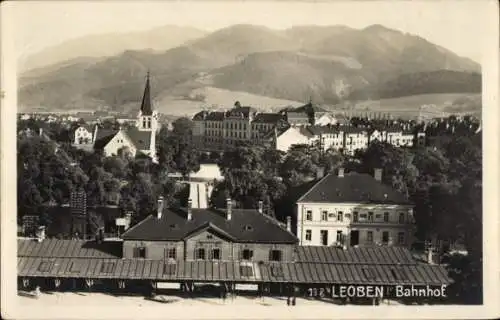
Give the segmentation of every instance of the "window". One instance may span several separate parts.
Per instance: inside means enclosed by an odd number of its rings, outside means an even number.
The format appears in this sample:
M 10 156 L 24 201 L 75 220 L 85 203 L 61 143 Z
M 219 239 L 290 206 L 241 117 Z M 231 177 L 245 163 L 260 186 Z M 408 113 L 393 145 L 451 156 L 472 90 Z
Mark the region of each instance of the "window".
M 321 220 L 323 221 L 327 221 L 328 219 L 328 212 L 326 211 L 322 211 Z
M 320 236 L 322 245 L 326 246 L 327 244 L 328 246 L 328 231 L 326 230 L 320 230 Z
M 338 222 L 342 222 L 343 220 L 343 212 L 341 211 L 339 211 L 337 215 L 337 220 Z
M 163 274 L 172 275 L 176 275 L 176 264 L 174 263 L 165 263 L 164 265 Z
M 282 259 L 282 254 L 281 250 L 271 250 L 270 253 L 270 261 L 281 261 Z
M 213 239 L 213 235 L 211 234 L 209 234 L 205 237 L 208 239 Z
M 384 222 L 389 222 L 389 212 L 384 212 Z
M 307 241 L 311 241 L 312 239 L 312 230 L 306 230 L 306 233 L 305 238 Z
M 146 248 L 144 247 L 136 247 L 135 249 L 134 247 L 133 257 L 136 258 L 146 258 Z
M 387 244 L 389 240 L 389 232 L 385 231 L 382 234 L 382 242 L 385 244 Z
M 52 263 L 49 261 L 41 261 L 38 267 L 38 271 L 41 272 L 49 272 L 52 266 Z
M 367 214 L 365 213 L 363 213 L 359 215 L 361 219 L 362 220 L 366 220 L 367 218 Z
M 355 211 L 353 213 L 353 222 L 358 222 L 358 213 L 359 212 Z
M 177 248 L 167 248 L 166 251 L 166 255 L 167 259 L 173 259 L 175 260 L 177 258 L 176 249 Z
M 253 277 L 253 270 L 252 266 L 246 265 L 240 265 L 240 275 L 243 277 Z
M 219 248 L 214 248 L 216 249 L 212 249 L 212 260 L 220 260 L 221 258 L 221 252 Z
M 399 216 L 399 223 L 401 224 L 405 223 L 405 218 L 404 213 L 400 213 Z
M 368 243 L 372 243 L 373 241 L 373 231 L 367 231 L 367 241 Z
M 306 213 L 306 220 L 308 221 L 312 221 L 312 212 L 311 210 L 307 210 Z
M 197 250 L 196 248 L 195 255 L 195 259 L 200 260 L 205 260 L 205 249 L 203 248 L 198 248 Z
M 342 231 L 337 231 L 336 240 L 338 243 L 342 243 L 343 242 L 343 238 Z
M 372 222 L 373 221 L 374 213 L 372 212 L 368 212 L 368 221 Z
M 115 263 L 113 262 L 103 262 L 101 266 L 101 273 L 112 273 L 115 267 Z
M 248 249 L 244 249 L 242 252 L 242 259 L 245 260 L 251 260 L 253 257 L 253 250 Z
M 405 244 L 405 233 L 403 232 L 399 232 L 398 235 L 398 243 L 401 245 Z

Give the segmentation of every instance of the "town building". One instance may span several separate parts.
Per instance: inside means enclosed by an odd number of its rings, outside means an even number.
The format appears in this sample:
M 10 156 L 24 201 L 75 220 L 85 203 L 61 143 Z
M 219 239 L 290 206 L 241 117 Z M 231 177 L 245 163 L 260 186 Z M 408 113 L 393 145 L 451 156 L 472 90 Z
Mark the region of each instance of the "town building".
M 344 153 L 350 155 L 354 155 L 357 150 L 362 150 L 367 148 L 369 144 L 368 130 L 362 127 L 346 126 L 344 129 L 344 143 L 343 147 Z
M 152 107 L 150 92 L 150 79 L 148 73 L 142 101 L 139 113 L 135 122 L 135 126 L 121 127 L 117 130 L 113 129 L 104 129 L 97 125 L 92 129 L 87 125 L 78 127 L 75 131 L 74 146 L 85 149 L 92 145 L 94 150 L 102 150 L 105 156 L 117 155 L 121 152 L 127 153 L 132 156 L 139 154 L 143 154 L 157 161 L 156 146 L 156 134 L 159 130 L 158 119 L 158 113 Z
M 261 113 L 252 107 L 242 106 L 236 101 L 234 108 L 224 111 L 201 111 L 193 116 L 193 120 L 194 124 L 192 136 L 194 144 L 202 150 L 223 150 L 229 147 L 233 147 L 242 142 L 257 143 L 261 143 L 263 138 L 273 131 L 275 127 L 279 127 L 287 125 L 283 115 L 272 113 Z
M 281 110 L 280 113 L 284 115 L 286 120 L 289 125 L 294 126 L 324 125 L 332 124 L 336 124 L 336 119 L 331 115 L 329 111 L 317 105 L 313 104 L 311 100 L 306 104 L 296 108 L 288 107 Z
M 401 194 L 382 182 L 382 169 L 375 169 L 374 175 L 355 173 L 345 173 L 343 168 L 339 168 L 338 174 L 330 173 L 316 183 L 303 194 L 297 201 L 297 224 L 296 233 L 301 245 L 330 246 L 376 246 L 381 245 L 410 247 L 412 243 L 414 227 L 413 205 Z
M 123 258 L 139 258 L 154 259 L 228 261 L 232 260 L 255 261 L 292 261 L 294 248 L 297 243 L 297 239 L 291 231 L 290 219 L 286 226 L 263 212 L 263 202 L 259 202 L 258 208 L 245 210 L 234 208 L 232 202 L 229 198 L 225 209 L 194 209 L 190 200 L 187 208 L 177 209 L 164 207 L 163 200 L 160 198 L 157 212 L 147 217 L 122 235 L 123 241 Z

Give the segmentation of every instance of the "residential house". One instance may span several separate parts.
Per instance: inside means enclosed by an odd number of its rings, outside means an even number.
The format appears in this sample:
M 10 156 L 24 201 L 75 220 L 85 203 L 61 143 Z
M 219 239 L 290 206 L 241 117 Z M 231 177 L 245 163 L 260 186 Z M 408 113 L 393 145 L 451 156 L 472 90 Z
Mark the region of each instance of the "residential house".
M 302 144 L 310 144 L 312 138 L 314 138 L 313 134 L 305 127 L 297 126 L 292 126 L 281 130 L 276 130 L 268 135 L 271 142 L 268 146 L 284 152 L 287 152 L 293 145 Z
M 330 173 L 310 187 L 296 202 L 297 216 L 296 233 L 301 245 L 326 246 L 362 246 L 385 245 L 403 246 L 408 247 L 412 245 L 414 228 L 413 205 L 401 194 L 382 182 L 382 169 L 375 169 L 374 176 L 357 173 L 344 173 L 344 169 L 340 168 L 338 174 Z
M 311 133 L 315 137 L 311 139 L 311 143 L 317 145 L 321 150 L 325 151 L 329 149 L 333 149 L 338 151 L 342 151 L 344 147 L 344 128 L 340 126 L 326 125 L 328 126 L 311 126 L 307 128 Z
M 74 135 L 74 141 L 73 143 L 75 147 L 93 145 L 94 141 L 94 133 L 97 129 L 90 125 L 85 124 L 80 126 L 75 130 Z
M 175 209 L 164 207 L 162 198 L 160 199 L 157 212 L 149 216 L 128 230 L 122 235 L 123 241 L 123 258 L 141 258 L 159 260 L 184 260 L 233 261 L 237 260 L 250 262 L 287 261 L 293 261 L 293 254 L 297 239 L 292 233 L 290 219 L 285 226 L 273 218 L 263 213 L 263 206 L 261 201 L 257 209 L 247 210 L 234 208 L 231 200 L 227 199 L 227 205 L 225 209 L 193 209 L 189 201 L 187 208 Z
M 346 126 L 341 128 L 344 132 L 344 144 L 343 149 L 346 154 L 353 155 L 356 150 L 362 150 L 367 148 L 369 143 L 369 137 L 367 128 L 360 127 Z

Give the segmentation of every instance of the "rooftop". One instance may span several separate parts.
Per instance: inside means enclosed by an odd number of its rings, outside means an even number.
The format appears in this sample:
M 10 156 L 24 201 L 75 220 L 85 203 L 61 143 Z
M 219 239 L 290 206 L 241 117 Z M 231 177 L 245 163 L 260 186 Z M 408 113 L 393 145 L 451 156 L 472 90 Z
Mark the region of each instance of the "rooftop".
M 156 214 L 149 216 L 123 234 L 122 238 L 125 240 L 164 240 L 179 241 L 196 234 L 204 230 L 209 230 L 218 235 L 235 242 L 264 243 L 297 243 L 297 238 L 291 233 L 286 230 L 278 221 L 255 210 L 239 209 L 233 208 L 231 220 L 226 220 L 226 210 L 216 209 L 192 209 L 192 219 L 187 221 L 187 209 L 181 208 L 177 209 L 165 208 L 160 219 L 157 218 Z
M 341 203 L 379 204 L 410 204 L 410 202 L 400 193 L 393 189 L 389 186 L 377 180 L 372 176 L 368 174 L 352 173 L 346 173 L 343 177 L 330 173 L 318 182 L 299 198 L 298 202 Z
M 245 262 L 246 268 L 251 267 L 252 272 L 245 275 L 241 273 L 239 261 L 178 261 L 169 264 L 162 260 L 138 259 L 123 259 L 109 252 L 121 247 L 121 242 L 104 242 L 100 244 L 91 241 L 63 240 L 54 239 L 37 242 L 33 240 L 18 240 L 18 276 L 124 279 L 189 280 L 206 281 L 243 281 L 348 284 L 393 284 L 440 285 L 451 282 L 444 267 L 437 265 L 419 264 L 413 261 L 408 249 L 392 247 L 366 248 L 349 248 L 345 250 L 331 247 L 311 247 L 297 246 L 296 254 L 298 262 L 269 263 L 263 262 Z

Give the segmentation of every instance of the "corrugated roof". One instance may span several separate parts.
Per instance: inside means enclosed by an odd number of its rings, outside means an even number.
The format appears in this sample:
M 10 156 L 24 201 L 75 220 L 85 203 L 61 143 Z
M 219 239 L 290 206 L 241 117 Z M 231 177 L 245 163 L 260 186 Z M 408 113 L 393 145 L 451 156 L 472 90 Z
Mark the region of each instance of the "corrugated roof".
M 393 189 L 389 186 L 378 181 L 372 176 L 367 174 L 351 173 L 347 173 L 342 178 L 335 174 L 330 173 L 318 182 L 296 202 L 342 203 L 368 203 L 391 204 L 410 204 L 410 202 L 400 193 Z
M 99 243 L 93 241 L 77 240 L 46 239 L 41 242 L 39 242 L 33 239 L 17 239 L 18 251 L 17 255 L 20 257 L 57 258 L 101 258 L 120 258 L 122 254 L 122 242 L 118 241 L 106 241 L 99 244 Z
M 209 209 L 192 209 L 192 220 L 187 220 L 187 209 L 173 209 L 165 208 L 161 217 L 159 220 L 154 214 L 149 216 L 123 234 L 122 238 L 126 240 L 182 240 L 201 228 L 206 228 L 216 232 L 220 230 L 233 237 L 235 241 L 240 242 L 271 243 L 297 243 L 297 238 L 285 229 L 276 221 L 271 218 L 260 213 L 256 210 L 252 210 L 232 209 L 232 220 L 227 220 L 225 216 L 225 210 Z M 252 226 L 251 230 L 246 230 L 245 226 Z
M 380 247 L 373 246 L 365 247 L 350 247 L 345 250 L 341 248 L 329 246 L 297 246 L 296 255 L 296 260 L 300 262 L 328 263 L 349 264 L 376 264 L 380 265 L 385 264 L 400 264 L 415 265 L 416 262 L 407 248 L 394 246 Z
M 179 261 L 175 263 L 169 263 L 164 260 L 130 259 L 93 259 L 71 258 L 41 258 L 19 257 L 18 262 L 18 276 L 27 276 L 73 278 L 135 279 L 174 281 L 186 280 L 205 281 L 269 282 L 283 283 L 332 284 L 362 284 L 399 285 L 403 284 L 424 285 L 439 285 L 451 283 L 446 271 L 442 266 L 434 265 L 395 266 L 391 265 L 351 265 L 311 263 L 253 263 L 234 261 Z

